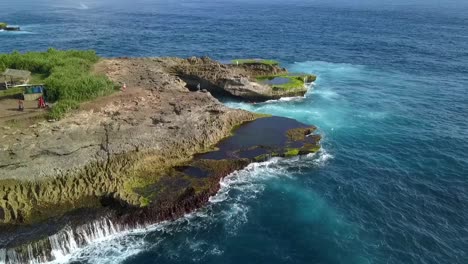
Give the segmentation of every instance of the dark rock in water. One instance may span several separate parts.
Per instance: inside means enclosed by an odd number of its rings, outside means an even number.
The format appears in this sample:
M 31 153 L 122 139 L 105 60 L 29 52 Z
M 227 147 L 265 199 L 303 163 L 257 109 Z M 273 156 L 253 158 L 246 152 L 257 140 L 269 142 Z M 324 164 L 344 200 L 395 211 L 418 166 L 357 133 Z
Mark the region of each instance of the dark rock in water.
M 20 31 L 20 27 L 18 26 L 8 26 L 3 29 L 6 31 Z
M 0 23 L 0 30 L 11 31 L 20 31 L 20 27 L 18 26 L 11 26 L 6 23 Z
M 84 209 L 78 209 L 64 214 L 60 217 L 50 219 L 31 225 L 6 225 L 0 226 L 0 248 L 11 248 L 0 254 L 0 261 L 7 263 L 25 262 L 33 258 L 41 261 L 54 259 L 53 252 L 60 251 L 65 255 L 75 248 L 86 245 L 88 238 L 100 235 L 110 235 L 123 229 L 130 229 L 149 225 L 165 220 L 172 220 L 203 206 L 209 201 L 209 197 L 217 193 L 220 187 L 220 180 L 231 173 L 244 168 L 253 162 L 263 161 L 273 157 L 289 157 L 317 152 L 320 148 L 319 144 L 320 136 L 312 134 L 316 127 L 306 125 L 291 119 L 279 117 L 264 117 L 246 123 L 234 130 L 233 135 L 223 140 L 216 145 L 216 150 L 197 155 L 190 161 L 174 166 L 155 175 L 146 175 L 150 179 L 134 190 L 140 195 L 141 206 L 131 205 L 116 196 L 104 196 L 94 208 Z

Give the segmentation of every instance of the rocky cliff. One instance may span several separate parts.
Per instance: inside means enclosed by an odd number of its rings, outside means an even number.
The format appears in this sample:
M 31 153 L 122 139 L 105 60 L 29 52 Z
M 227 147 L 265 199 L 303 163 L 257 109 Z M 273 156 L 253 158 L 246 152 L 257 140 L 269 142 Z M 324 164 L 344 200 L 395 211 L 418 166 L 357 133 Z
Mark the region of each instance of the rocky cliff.
M 265 118 L 245 111 L 230 109 L 222 105 L 209 92 L 190 92 L 190 84 L 184 81 L 190 76 L 213 86 L 212 93 L 233 76 L 248 78 L 248 71 L 243 68 L 232 69 L 207 59 L 111 59 L 101 61 L 96 67 L 96 72 L 105 73 L 116 83 L 126 83 L 127 90 L 83 105 L 79 111 L 60 121 L 52 123 L 42 122 L 25 129 L 9 127 L 1 123 L 0 167 L 0 248 L 12 248 L 21 255 L 22 245 L 35 241 L 42 243 L 41 250 L 33 254 L 45 254 L 44 238 L 57 232 L 70 223 L 81 224 L 92 219 L 112 215 L 117 222 L 128 226 L 144 224 L 167 219 L 172 219 L 201 206 L 218 190 L 220 179 L 235 170 L 243 168 L 251 162 L 264 160 L 273 156 L 285 157 L 316 152 L 321 137 L 310 135 L 314 129 L 289 119 Z M 235 136 L 225 140 L 234 140 L 236 149 L 226 149 L 220 141 L 230 135 L 233 129 L 247 122 L 237 133 L 246 133 L 260 129 L 271 131 L 276 138 L 273 142 L 263 142 L 260 137 L 257 144 L 235 142 Z M 239 96 L 251 97 L 244 89 L 238 93 L 224 85 L 224 91 Z

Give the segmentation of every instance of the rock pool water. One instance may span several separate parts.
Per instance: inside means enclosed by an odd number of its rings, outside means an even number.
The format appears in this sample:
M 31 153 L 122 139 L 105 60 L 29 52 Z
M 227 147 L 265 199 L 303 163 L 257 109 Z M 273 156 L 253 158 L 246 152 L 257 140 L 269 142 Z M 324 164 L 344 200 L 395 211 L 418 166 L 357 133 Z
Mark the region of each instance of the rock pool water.
M 270 85 L 281 85 L 286 84 L 290 82 L 290 80 L 289 78 L 281 77 L 276 77 L 270 80 L 266 80 L 262 82 Z

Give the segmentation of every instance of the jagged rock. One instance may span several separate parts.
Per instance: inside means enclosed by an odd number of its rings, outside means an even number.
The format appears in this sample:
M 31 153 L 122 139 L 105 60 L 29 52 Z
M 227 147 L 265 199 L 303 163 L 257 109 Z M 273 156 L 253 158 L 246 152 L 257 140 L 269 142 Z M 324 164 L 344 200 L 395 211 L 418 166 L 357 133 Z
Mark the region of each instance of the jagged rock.
M 232 95 L 240 98 L 244 98 L 248 100 L 259 101 L 266 100 L 274 98 L 272 94 L 271 88 L 266 85 L 263 85 L 255 82 L 251 82 L 248 78 L 244 77 L 235 77 L 231 79 L 223 79 L 218 82 L 219 86 L 224 90 L 228 92 Z

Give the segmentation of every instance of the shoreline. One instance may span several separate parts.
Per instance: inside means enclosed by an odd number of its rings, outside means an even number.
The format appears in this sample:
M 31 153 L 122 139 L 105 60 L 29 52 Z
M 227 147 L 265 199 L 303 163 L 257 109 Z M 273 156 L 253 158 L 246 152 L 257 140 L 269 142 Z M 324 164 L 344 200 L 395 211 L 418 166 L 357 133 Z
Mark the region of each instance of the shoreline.
M 40 124 L 33 128 L 31 133 L 12 134 L 11 148 L 16 143 L 17 149 L 4 149 L 3 153 L 20 161 L 23 154 L 37 153 L 26 167 L 13 163 L 2 166 L 2 170 L 8 169 L 8 173 L 0 176 L 0 192 L 9 197 L 1 203 L 3 223 L 0 228 L 15 234 L 23 228 L 23 232 L 34 232 L 37 226 L 55 219 L 55 230 L 43 230 L 23 241 L 13 239 L 5 243 L 5 237 L 0 239 L 6 248 L 14 248 L 18 257 L 47 255 L 50 260 L 51 245 L 46 234 L 58 233 L 70 222 L 69 213 L 78 210 L 88 210 L 93 215 L 108 211 L 116 217 L 112 220 L 117 224 L 132 227 L 168 220 L 173 220 L 207 204 L 210 197 L 218 192 L 220 180 L 234 171 L 244 168 L 252 162 L 265 160 L 273 156 L 287 157 L 318 152 L 320 136 L 305 137 L 315 129 L 290 119 L 261 116 L 241 110 L 231 109 L 223 105 L 207 91 L 192 92 L 189 86 L 175 74 L 166 70 L 190 64 L 192 59 L 147 59 L 105 59 L 96 66 L 96 71 L 105 73 L 113 82 L 125 82 L 130 88 L 126 91 L 85 103 L 80 111 L 56 123 Z M 250 131 L 263 129 L 285 142 L 266 142 L 259 147 L 251 142 L 243 148 L 223 150 L 223 142 L 236 139 L 236 132 L 233 136 L 231 131 L 236 128 L 251 136 Z M 32 241 L 37 241 L 32 252 L 26 247 Z M 286 124 L 283 130 L 274 131 L 275 127 L 282 123 Z M 243 129 L 264 122 L 256 128 Z M 32 177 L 28 172 L 37 171 Z M 83 218 L 83 214 L 78 213 L 78 218 Z M 244 142 L 236 142 L 238 147 Z M 229 157 L 231 152 L 238 153 Z M 49 172 L 56 172 L 55 177 Z M 263 147 L 271 143 L 271 147 Z

